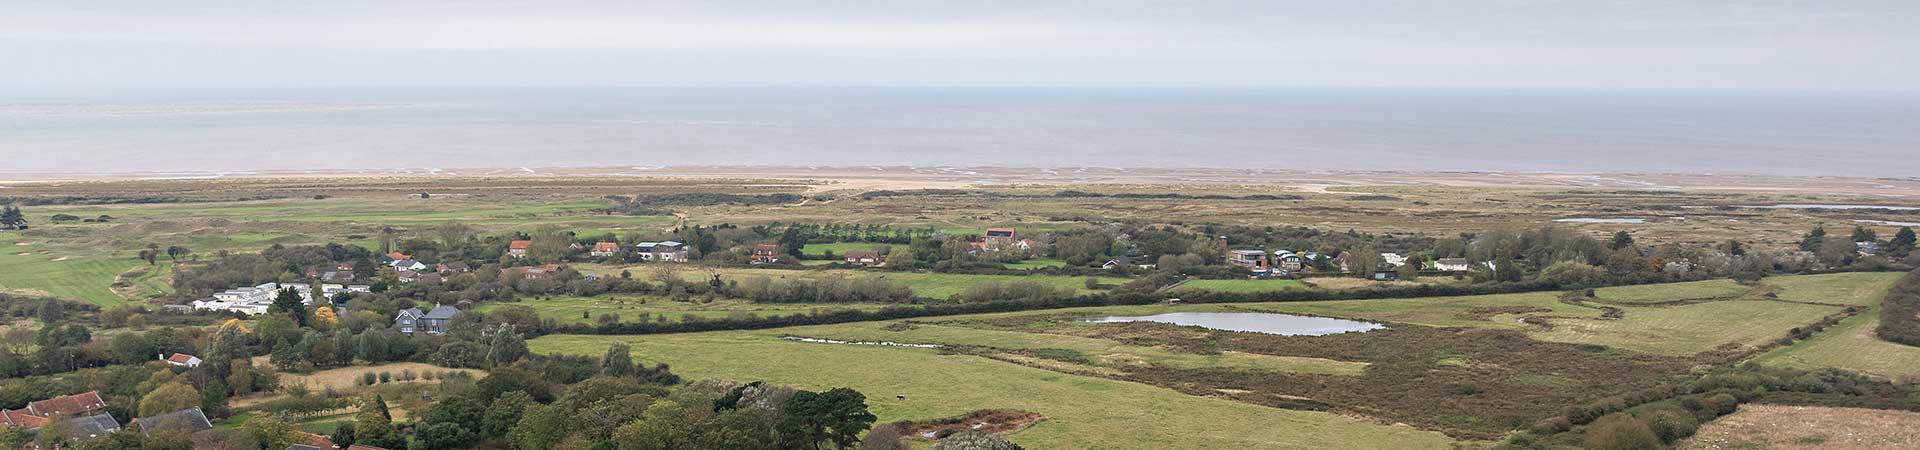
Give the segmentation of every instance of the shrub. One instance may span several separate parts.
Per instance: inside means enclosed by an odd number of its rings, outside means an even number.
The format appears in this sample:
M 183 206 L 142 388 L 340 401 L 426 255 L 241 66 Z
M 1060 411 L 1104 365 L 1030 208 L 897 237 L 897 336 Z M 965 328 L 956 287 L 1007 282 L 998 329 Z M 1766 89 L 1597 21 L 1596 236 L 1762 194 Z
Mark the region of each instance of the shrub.
M 1664 449 L 1663 442 L 1645 422 L 1626 414 L 1612 414 L 1595 421 L 1586 431 L 1585 448 L 1592 450 L 1655 450 Z
M 1692 435 L 1698 430 L 1698 421 L 1690 414 L 1674 408 L 1667 408 L 1650 413 L 1646 419 L 1648 425 L 1663 442 L 1672 443 Z
M 359 381 L 361 385 L 371 385 L 376 384 L 378 380 L 377 375 L 373 372 L 364 372 Z
M 1537 421 L 1528 428 L 1532 433 L 1540 435 L 1550 435 L 1566 431 L 1571 429 L 1572 425 L 1566 416 L 1556 416 Z
M 388 383 L 392 381 L 392 376 L 391 372 L 385 371 L 381 371 L 378 375 L 379 382 L 384 383 Z

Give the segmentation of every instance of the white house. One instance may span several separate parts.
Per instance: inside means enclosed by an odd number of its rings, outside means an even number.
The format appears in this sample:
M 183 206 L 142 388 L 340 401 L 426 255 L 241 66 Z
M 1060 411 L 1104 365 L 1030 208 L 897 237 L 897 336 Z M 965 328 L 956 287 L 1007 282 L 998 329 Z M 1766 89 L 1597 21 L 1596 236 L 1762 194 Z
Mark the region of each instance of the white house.
M 1392 267 L 1398 267 L 1407 263 L 1408 259 L 1407 257 L 1396 253 L 1381 253 L 1381 257 L 1387 266 Z
M 1443 272 L 1466 272 L 1471 270 L 1471 265 L 1470 261 L 1464 258 L 1440 258 L 1434 262 L 1434 269 Z
M 389 264 L 397 270 L 410 271 L 424 271 L 427 267 L 425 264 L 411 259 L 406 259 L 402 260 L 395 260 Z
M 175 353 L 169 356 L 167 355 L 161 355 L 161 360 L 165 361 L 169 365 L 182 367 L 193 368 L 197 367 L 202 363 L 201 359 L 195 356 L 181 353 Z

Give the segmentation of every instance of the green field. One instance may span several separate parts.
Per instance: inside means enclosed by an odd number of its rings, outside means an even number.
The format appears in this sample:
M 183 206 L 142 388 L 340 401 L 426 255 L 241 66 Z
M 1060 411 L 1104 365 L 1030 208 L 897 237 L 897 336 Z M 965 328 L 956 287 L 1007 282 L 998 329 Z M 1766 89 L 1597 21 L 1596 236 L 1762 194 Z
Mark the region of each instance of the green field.
M 1765 365 L 1803 369 L 1834 368 L 1860 372 L 1872 375 L 1911 382 L 1920 380 L 1920 348 L 1884 341 L 1874 334 L 1880 321 L 1875 310 L 1841 321 L 1838 325 L 1808 339 L 1759 357 L 1754 361 Z
M 890 272 L 841 269 L 811 270 L 744 268 L 724 268 L 685 265 L 675 268 L 677 274 L 689 280 L 704 281 L 715 275 L 725 278 L 762 276 L 776 279 L 790 277 L 803 278 L 820 277 L 837 274 L 855 277 L 878 277 L 911 286 L 916 296 L 937 299 L 945 299 L 962 292 L 974 285 L 991 282 L 1008 283 L 1022 281 L 1037 282 L 1057 288 L 1069 288 L 1080 294 L 1095 292 L 1085 288 L 1085 277 L 1046 275 L 986 275 L 921 272 Z M 623 270 L 629 270 L 637 277 L 646 276 L 658 268 L 658 264 L 615 266 L 596 264 L 573 264 L 573 268 L 581 272 L 615 277 Z M 1124 284 L 1129 279 L 1113 277 L 1099 277 L 1102 284 L 1115 285 Z
M 673 301 L 664 297 L 610 294 L 593 297 L 560 296 L 543 298 L 522 298 L 516 303 L 487 303 L 480 306 L 479 311 L 489 311 L 512 305 L 532 307 L 542 318 L 552 319 L 560 323 L 595 323 L 594 319 L 582 318 L 582 312 L 588 312 L 593 317 L 611 313 L 619 316 L 621 322 L 636 322 L 663 315 L 673 322 L 682 322 L 688 315 L 704 319 L 720 319 L 739 314 L 752 314 L 761 317 L 847 309 L 877 309 L 888 305 L 875 304 L 761 304 L 729 299 L 716 300 L 706 303 Z
M 1719 299 L 1737 297 L 1751 291 L 1751 287 L 1741 285 L 1729 279 L 1717 279 L 1700 281 L 1646 285 L 1620 286 L 1595 289 L 1595 297 L 1602 302 L 1625 304 L 1642 304 L 1663 303 L 1692 300 Z
M 1182 290 L 1198 290 L 1239 293 L 1262 292 L 1295 289 L 1308 289 L 1307 285 L 1297 280 L 1285 279 L 1250 279 L 1228 280 L 1203 280 L 1197 279 L 1188 281 L 1180 285 L 1177 289 Z
M 980 346 L 1003 350 L 1031 350 L 1054 349 L 1070 350 L 1087 356 L 1091 363 L 1104 367 L 1122 369 L 1133 366 L 1154 365 L 1183 368 L 1199 368 L 1218 367 L 1270 371 L 1344 375 L 1357 375 L 1367 367 L 1365 363 L 1339 361 L 1317 358 L 1291 357 L 1228 352 L 1210 355 L 1173 351 L 1165 348 L 1128 345 L 1109 340 L 1063 335 L 988 330 L 936 324 L 918 324 L 907 330 L 886 329 L 891 323 L 881 322 L 859 323 L 782 329 L 785 334 L 807 337 L 854 341 Z
M 1354 449 L 1447 449 L 1456 442 L 1444 435 L 1329 413 L 1269 408 L 1217 398 L 1188 395 L 1170 389 L 1089 376 L 1071 375 L 968 355 L 945 355 L 929 349 L 802 343 L 777 338 L 788 329 L 751 332 L 721 332 L 646 336 L 548 336 L 529 342 L 534 352 L 601 355 L 614 338 L 632 344 L 638 359 L 669 363 L 676 373 L 690 379 L 762 380 L 809 389 L 852 387 L 868 395 L 868 404 L 881 421 L 945 418 L 988 407 L 1036 411 L 1047 419 L 1009 437 L 1027 448 L 1111 450 L 1189 448 L 1321 449 L 1333 441 Z
M 1786 336 L 1789 330 L 1817 323 L 1827 315 L 1842 312 L 1839 307 L 1772 301 L 1735 300 L 1700 303 L 1666 307 L 1625 308 L 1625 317 L 1618 319 L 1586 318 L 1552 318 L 1553 330 L 1531 333 L 1537 339 L 1558 342 L 1594 344 L 1664 355 L 1687 355 L 1714 350 L 1724 345 L 1735 344 L 1744 347 L 1755 347 Z
M 1829 274 L 1765 278 L 1762 283 L 1777 288 L 1777 297 L 1782 300 L 1860 306 L 1878 305 L 1885 293 L 1903 274 L 1894 272 L 1853 272 Z
M 1014 263 L 1008 263 L 1001 265 L 1005 268 L 1015 270 L 1028 270 L 1064 267 L 1068 264 L 1063 260 L 1047 258 L 1040 258 L 1036 259 L 1029 259 Z
M 910 246 L 903 244 L 884 244 L 860 242 L 843 242 L 841 243 L 811 243 L 804 246 L 801 251 L 805 256 L 816 258 L 824 256 L 826 252 L 831 251 L 838 257 L 844 255 L 849 251 L 864 250 L 873 250 L 879 247 L 890 247 L 889 254 L 904 254 L 910 250 Z

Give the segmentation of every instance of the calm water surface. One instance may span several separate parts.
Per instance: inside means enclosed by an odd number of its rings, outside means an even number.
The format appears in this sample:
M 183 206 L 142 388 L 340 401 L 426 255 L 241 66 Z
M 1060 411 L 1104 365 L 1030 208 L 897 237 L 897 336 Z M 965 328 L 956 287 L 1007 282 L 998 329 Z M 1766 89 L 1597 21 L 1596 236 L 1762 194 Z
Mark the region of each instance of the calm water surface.
M 1213 312 L 1180 312 L 1141 316 L 1110 316 L 1086 320 L 1094 323 L 1149 322 L 1165 323 L 1186 326 L 1198 326 L 1212 329 L 1285 335 L 1308 335 L 1313 336 L 1365 331 L 1386 328 L 1380 324 L 1340 319 L 1271 313 Z

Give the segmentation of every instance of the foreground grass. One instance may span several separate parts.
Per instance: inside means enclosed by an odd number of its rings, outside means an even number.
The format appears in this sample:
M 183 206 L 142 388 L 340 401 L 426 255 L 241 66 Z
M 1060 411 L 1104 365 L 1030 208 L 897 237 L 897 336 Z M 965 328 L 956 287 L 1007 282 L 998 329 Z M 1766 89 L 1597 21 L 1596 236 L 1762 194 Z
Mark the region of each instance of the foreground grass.
M 1215 398 L 1194 396 L 1142 384 L 1058 373 L 974 356 L 939 354 L 936 350 L 792 342 L 777 338 L 785 329 L 759 332 L 726 332 L 641 336 L 548 336 L 529 342 L 534 352 L 601 355 L 613 339 L 631 343 L 639 359 L 669 363 L 675 372 L 690 379 L 719 378 L 766 381 L 809 389 L 852 387 L 867 394 L 870 406 L 881 421 L 948 417 L 983 408 L 1009 408 L 1038 412 L 1048 419 L 1009 438 L 1029 448 L 1138 449 L 1199 448 L 1278 449 L 1320 449 L 1335 441 L 1356 449 L 1446 449 L 1456 442 L 1440 434 L 1328 413 L 1269 408 Z
M 1739 411 L 1701 426 L 1696 435 L 1681 442 L 1675 448 L 1685 450 L 1731 449 L 1765 449 L 1858 450 L 1907 448 L 1920 447 L 1920 413 L 1870 409 L 1774 405 L 1742 405 Z
M 623 295 L 612 294 L 592 297 L 565 296 L 541 298 L 522 298 L 519 302 L 505 303 L 485 303 L 478 310 L 485 312 L 509 306 L 524 306 L 533 308 L 540 317 L 562 323 L 594 323 L 602 314 L 614 314 L 619 316 L 621 322 L 657 321 L 657 317 L 664 315 L 670 322 L 684 322 L 689 316 L 704 320 L 751 314 L 762 317 L 847 309 L 871 310 L 888 306 L 883 304 L 823 303 L 795 304 L 762 304 L 730 299 L 715 300 L 708 303 L 680 302 L 656 296 Z M 590 316 L 582 317 L 583 311 Z

